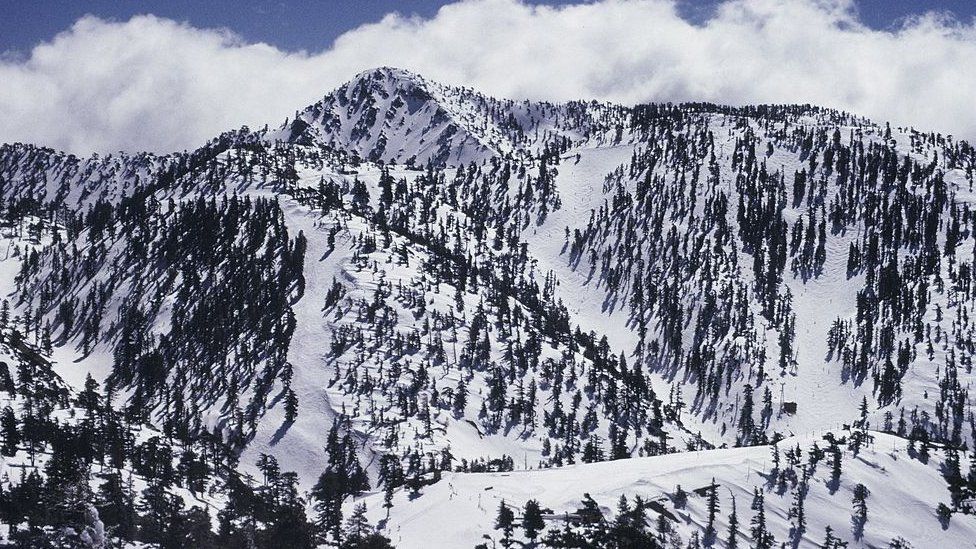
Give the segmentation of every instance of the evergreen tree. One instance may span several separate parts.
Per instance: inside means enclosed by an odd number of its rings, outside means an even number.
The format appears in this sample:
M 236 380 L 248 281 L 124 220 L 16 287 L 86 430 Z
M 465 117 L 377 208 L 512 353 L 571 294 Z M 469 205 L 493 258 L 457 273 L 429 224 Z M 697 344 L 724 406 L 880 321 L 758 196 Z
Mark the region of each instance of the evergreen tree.
M 772 534 L 768 531 L 766 523 L 764 504 L 764 494 L 763 490 L 759 489 L 755 491 L 751 508 L 756 512 L 751 520 L 751 535 L 755 549 L 771 549 L 775 544 L 775 540 Z
M 853 491 L 852 505 L 853 507 L 852 522 L 854 526 L 854 531 L 855 539 L 860 539 L 863 534 L 863 529 L 867 519 L 867 505 L 866 500 L 870 493 L 866 486 L 858 482 Z
M 15 455 L 21 440 L 17 421 L 12 408 L 7 405 L 0 414 L 0 432 L 3 438 L 2 446 L 0 446 L 0 454 L 10 457 Z
M 502 536 L 501 543 L 503 547 L 510 547 L 514 542 L 513 538 L 515 519 L 514 513 L 504 500 L 501 500 L 495 522 L 495 529 L 502 531 Z
M 738 549 L 738 520 L 737 516 L 735 499 L 733 496 L 732 501 L 732 507 L 729 522 L 728 534 L 726 544 L 727 549 Z
M 713 476 L 709 486 L 707 498 L 707 509 L 708 517 L 704 536 L 707 544 L 711 544 L 716 535 L 716 531 L 714 525 L 715 518 L 719 510 L 718 487 Z
M 522 527 L 527 538 L 533 543 L 545 526 L 539 503 L 535 499 L 531 499 L 526 502 L 523 510 Z

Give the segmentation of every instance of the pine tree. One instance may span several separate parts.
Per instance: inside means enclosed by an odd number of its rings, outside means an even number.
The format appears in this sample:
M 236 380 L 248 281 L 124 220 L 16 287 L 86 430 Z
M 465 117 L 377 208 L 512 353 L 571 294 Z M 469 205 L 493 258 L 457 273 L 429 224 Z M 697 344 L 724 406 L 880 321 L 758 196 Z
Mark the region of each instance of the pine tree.
M 751 534 L 755 548 L 760 549 L 770 549 L 775 545 L 775 540 L 772 534 L 767 530 L 764 505 L 764 491 L 760 489 L 755 491 L 752 506 L 755 514 L 751 520 Z
M 89 373 L 87 373 L 83 391 L 77 395 L 77 405 L 86 410 L 90 417 L 98 408 L 100 403 L 99 384 Z
M 859 410 L 860 416 L 859 425 L 861 429 L 866 431 L 869 425 L 867 420 L 868 416 L 868 405 L 867 401 L 866 396 L 863 395 Z
M 820 549 L 839 549 L 848 545 L 833 534 L 833 530 L 830 525 L 827 525 L 825 531 L 825 539 Z
M 947 483 L 949 491 L 951 495 L 953 508 L 957 508 L 963 497 L 964 480 L 961 473 L 958 451 L 952 447 L 947 447 L 945 451 L 946 458 L 943 465 L 943 476 Z
M 354 508 L 353 512 L 346 520 L 344 535 L 344 539 L 346 543 L 356 543 L 365 538 L 372 532 L 372 528 L 369 523 L 366 513 L 367 509 L 365 503 L 359 503 Z
M 535 499 L 531 499 L 526 502 L 523 512 L 522 525 L 526 537 L 533 543 L 545 526 L 539 503 Z
M 743 402 L 740 415 L 739 426 L 740 433 L 739 444 L 745 446 L 752 444 L 754 438 L 755 430 L 753 416 L 753 390 L 752 386 L 747 384 L 744 389 Z
M 853 506 L 852 522 L 854 525 L 854 534 L 856 539 L 860 539 L 863 534 L 863 529 L 867 519 L 867 507 L 866 500 L 870 493 L 865 485 L 858 483 L 853 490 L 852 506 Z
M 831 453 L 831 479 L 828 484 L 831 494 L 839 488 L 842 471 L 842 451 L 839 447 L 834 439 L 831 439 L 829 449 Z
M 298 399 L 294 391 L 290 386 L 286 391 L 285 400 L 285 423 L 291 423 L 297 419 L 298 411 Z
M 0 432 L 3 438 L 2 446 L 0 446 L 0 454 L 10 457 L 15 455 L 21 440 L 17 422 L 13 410 L 10 406 L 6 406 L 0 416 Z
M 386 483 L 384 486 L 384 501 L 383 506 L 386 511 L 386 517 L 389 519 L 390 511 L 393 507 L 393 503 L 394 487 L 391 483 Z
M 708 519 L 705 531 L 705 536 L 706 543 L 711 544 L 717 534 L 714 527 L 714 521 L 719 510 L 718 487 L 713 476 L 709 486 L 707 504 Z
M 51 338 L 51 325 L 49 321 L 44 324 L 41 339 L 41 348 L 43 352 L 46 357 L 51 357 L 53 350 L 53 346 Z
M 951 519 L 953 513 L 952 509 L 943 502 L 940 502 L 936 509 L 936 513 L 939 519 L 943 526 L 943 528 L 947 528 Z
M 794 543 L 798 543 L 806 530 L 806 518 L 804 506 L 805 496 L 807 488 L 807 473 L 805 469 L 803 472 L 804 477 L 796 487 L 794 493 L 794 499 L 793 504 L 790 510 L 790 515 L 795 519 L 793 531 L 793 535 Z
M 514 543 L 513 536 L 515 520 L 514 513 L 503 499 L 500 504 L 495 523 L 495 529 L 502 530 L 503 536 L 501 541 L 502 547 L 509 547 Z
M 735 499 L 733 495 L 732 500 L 732 507 L 729 519 L 729 526 L 726 544 L 727 549 L 738 549 L 738 522 Z
M 467 402 L 467 389 L 463 379 L 459 381 L 459 382 L 454 394 L 452 407 L 455 418 L 459 418 L 463 417 Z
M 130 486 L 124 482 L 120 473 L 116 472 L 102 474 L 104 481 L 99 487 L 96 502 L 99 515 L 104 524 L 109 530 L 112 536 L 124 540 L 130 540 L 134 538 L 137 519 L 134 506 L 134 496 Z
M 687 502 L 687 494 L 680 485 L 677 485 L 673 499 L 674 505 L 676 509 L 683 509 Z

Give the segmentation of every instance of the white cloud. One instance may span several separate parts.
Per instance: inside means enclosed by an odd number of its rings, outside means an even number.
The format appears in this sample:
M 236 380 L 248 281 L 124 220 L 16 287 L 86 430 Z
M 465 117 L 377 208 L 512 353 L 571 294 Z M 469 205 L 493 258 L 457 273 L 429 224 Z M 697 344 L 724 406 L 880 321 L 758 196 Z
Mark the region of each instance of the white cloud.
M 558 8 L 528 6 L 515 0 L 467 0 L 443 7 L 432 19 L 412 18 L 393 14 L 344 34 L 327 50 L 317 53 L 288 53 L 264 44 L 248 44 L 227 30 L 200 29 L 148 15 L 117 23 L 86 16 L 49 42 L 37 46 L 26 58 L 0 60 L 0 141 L 30 141 L 78 152 L 145 149 L 158 151 L 191 148 L 222 131 L 245 124 L 277 123 L 363 69 L 384 65 L 400 66 L 442 82 L 469 85 L 499 96 L 555 100 L 595 98 L 627 103 L 650 101 L 710 101 L 724 103 L 812 103 L 841 108 L 876 118 L 976 139 L 976 22 L 962 23 L 932 14 L 921 16 L 892 31 L 874 31 L 861 24 L 850 0 L 726 0 L 707 24 L 695 26 L 680 17 L 671 0 L 607 0 Z

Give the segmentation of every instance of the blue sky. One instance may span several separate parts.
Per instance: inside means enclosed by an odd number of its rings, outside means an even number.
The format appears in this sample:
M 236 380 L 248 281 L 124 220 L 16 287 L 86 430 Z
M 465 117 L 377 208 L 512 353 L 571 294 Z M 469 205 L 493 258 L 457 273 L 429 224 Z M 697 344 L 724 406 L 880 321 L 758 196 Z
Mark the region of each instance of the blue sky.
M 290 51 L 305 50 L 313 52 L 327 48 L 337 36 L 364 23 L 375 22 L 390 12 L 397 11 L 405 15 L 433 16 L 439 7 L 450 2 L 435 0 L 142 0 L 0 0 L 0 51 L 26 52 L 35 45 L 66 29 L 81 16 L 89 14 L 108 19 L 126 20 L 135 15 L 150 13 L 162 17 L 187 22 L 196 27 L 228 27 L 249 42 L 265 42 Z M 903 18 L 926 11 L 946 11 L 965 21 L 976 16 L 976 0 L 856 0 L 862 22 L 877 30 L 899 25 Z M 686 18 L 699 22 L 709 17 L 719 0 L 679 0 L 679 8 Z M 526 0 L 530 4 L 557 5 L 571 3 L 563 0 Z

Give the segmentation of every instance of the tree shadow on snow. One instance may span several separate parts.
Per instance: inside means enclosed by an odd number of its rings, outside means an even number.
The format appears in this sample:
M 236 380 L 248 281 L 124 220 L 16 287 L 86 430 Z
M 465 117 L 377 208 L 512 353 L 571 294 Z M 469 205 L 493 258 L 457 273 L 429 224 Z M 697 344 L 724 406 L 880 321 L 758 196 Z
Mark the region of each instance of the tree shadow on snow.
M 270 446 L 275 446 L 283 437 L 294 423 L 294 421 L 284 421 L 280 427 L 275 432 L 270 441 Z

